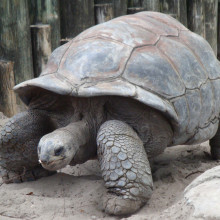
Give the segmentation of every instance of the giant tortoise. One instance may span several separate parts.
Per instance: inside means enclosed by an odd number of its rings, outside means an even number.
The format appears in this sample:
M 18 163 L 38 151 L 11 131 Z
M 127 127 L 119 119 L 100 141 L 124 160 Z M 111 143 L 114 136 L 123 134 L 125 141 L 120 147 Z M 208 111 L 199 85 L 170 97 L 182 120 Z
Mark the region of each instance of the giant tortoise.
M 104 208 L 107 213 L 118 215 L 133 213 L 146 203 L 151 196 L 153 188 L 151 170 L 148 159 L 162 153 L 167 146 L 199 143 L 211 139 L 211 155 L 216 159 L 220 158 L 220 142 L 218 129 L 220 108 L 220 65 L 207 41 L 198 35 L 190 31 L 175 19 L 165 14 L 154 12 L 142 12 L 132 15 L 123 16 L 93 27 L 83 32 L 66 44 L 58 48 L 53 52 L 47 65 L 40 77 L 26 81 L 16 86 L 15 90 L 24 103 L 28 106 L 28 110 L 12 117 L 3 128 L 0 134 L 0 161 L 2 176 L 5 182 L 28 180 L 50 174 L 46 169 L 52 172 L 62 168 L 68 164 L 73 165 L 81 163 L 97 156 L 108 192 L 104 201 Z M 42 166 L 38 165 L 38 158 Z

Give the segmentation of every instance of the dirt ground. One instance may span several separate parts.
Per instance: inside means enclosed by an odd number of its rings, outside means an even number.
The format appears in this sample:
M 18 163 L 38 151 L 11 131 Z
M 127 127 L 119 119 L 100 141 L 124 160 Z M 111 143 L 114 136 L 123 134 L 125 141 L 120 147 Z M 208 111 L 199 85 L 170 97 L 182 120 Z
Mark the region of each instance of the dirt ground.
M 29 219 L 56 220 L 69 219 L 73 220 L 96 219 L 117 219 L 140 220 L 179 219 L 188 219 L 189 209 L 181 211 L 181 216 L 178 211 L 184 209 L 181 202 L 182 195 L 185 188 L 191 181 L 206 170 L 215 166 L 219 165 L 219 161 L 214 161 L 210 158 L 208 141 L 202 144 L 190 146 L 178 146 L 166 149 L 164 153 L 151 161 L 154 183 L 154 192 L 152 197 L 148 203 L 140 211 L 129 217 L 120 218 L 109 216 L 102 212 L 102 196 L 105 192 L 104 183 L 101 177 L 99 166 L 96 160 L 90 161 L 84 164 L 73 167 L 69 166 L 61 170 L 55 175 L 32 182 L 28 182 L 19 184 L 0 185 L 0 220 L 17 219 Z M 174 211 L 173 205 L 176 204 Z

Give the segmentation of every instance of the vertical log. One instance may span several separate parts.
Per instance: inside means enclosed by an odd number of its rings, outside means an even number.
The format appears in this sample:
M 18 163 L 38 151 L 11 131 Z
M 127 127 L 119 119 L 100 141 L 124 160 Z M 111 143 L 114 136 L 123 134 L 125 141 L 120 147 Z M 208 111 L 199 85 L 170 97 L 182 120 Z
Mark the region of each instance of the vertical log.
M 124 15 L 128 14 L 127 13 L 127 0 L 113 0 L 113 1 L 114 17 L 118 17 Z
M 144 0 L 128 0 L 128 5 L 127 14 L 132 14 L 143 11 L 145 10 L 143 6 L 142 5 L 142 1 Z
M 128 7 L 142 7 L 142 4 L 143 0 L 128 0 Z
M 205 38 L 205 14 L 204 1 L 198 0 L 188 0 L 187 2 L 187 6 L 188 10 L 187 11 L 188 27 L 190 30 L 200 35 Z
M 111 4 L 96 4 L 95 7 L 95 23 L 98 24 L 108 21 L 112 19 L 113 19 L 114 15 L 113 14 L 113 5 Z
M 4 113 L 6 116 L 10 117 L 17 113 L 16 97 L 14 91 L 13 92 L 14 82 L 14 73 L 13 71 L 14 63 L 10 61 L 0 60 L 0 111 Z
M 0 7 L 0 58 L 10 60 L 14 62 L 15 82 L 17 84 L 26 80 L 33 78 L 33 69 L 32 58 L 31 43 L 29 23 L 29 17 L 27 0 L 1 0 Z
M 61 37 L 64 38 L 72 38 L 74 37 L 84 30 L 94 25 L 95 24 L 94 13 L 94 0 L 62 0 L 61 2 L 60 0 L 61 16 Z
M 218 6 L 218 0 L 206 0 L 205 2 L 204 0 L 205 12 L 205 26 L 206 40 L 208 41 L 217 56 L 217 30 Z
M 60 46 L 60 25 L 59 0 L 28 0 L 29 7 L 29 11 L 31 24 L 36 25 L 34 24 L 41 23 L 46 24 L 50 24 L 51 28 L 51 40 L 52 50 L 53 50 L 59 46 Z
M 38 25 L 31 25 L 31 33 L 32 47 L 33 61 L 34 73 L 34 77 L 38 77 L 44 68 L 47 63 L 48 59 L 51 54 L 51 30 L 50 25 L 40 24 Z
M 168 14 L 178 20 L 184 25 L 187 26 L 187 13 L 186 0 L 160 0 L 160 8 L 161 12 Z
M 145 10 L 144 9 L 143 7 L 130 7 L 128 8 L 127 9 L 127 14 L 134 14 Z
M 142 11 L 160 11 L 160 0 L 129 0 L 128 3 L 128 14 L 132 14 Z
M 99 4 L 112 3 L 112 0 L 94 0 L 94 4 Z
M 160 0 L 143 0 L 143 1 L 142 5 L 145 10 L 150 11 L 160 11 Z

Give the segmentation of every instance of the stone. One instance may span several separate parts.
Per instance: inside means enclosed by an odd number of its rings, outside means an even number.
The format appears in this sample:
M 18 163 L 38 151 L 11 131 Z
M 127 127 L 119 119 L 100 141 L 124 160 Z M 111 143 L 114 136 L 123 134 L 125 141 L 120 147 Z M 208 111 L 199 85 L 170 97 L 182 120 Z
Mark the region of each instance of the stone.
M 218 166 L 208 170 L 198 177 L 185 189 L 184 194 L 184 201 L 185 199 L 187 205 L 193 206 L 194 210 L 192 214 L 192 215 L 196 220 L 197 218 L 206 220 L 207 219 L 220 219 L 220 170 L 220 166 Z

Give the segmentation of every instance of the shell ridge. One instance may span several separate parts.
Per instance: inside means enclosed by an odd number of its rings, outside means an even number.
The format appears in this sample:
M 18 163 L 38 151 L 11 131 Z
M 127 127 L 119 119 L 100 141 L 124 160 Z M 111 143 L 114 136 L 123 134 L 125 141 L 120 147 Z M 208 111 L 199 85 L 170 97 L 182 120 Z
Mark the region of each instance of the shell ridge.
M 195 51 L 187 44 L 189 43 L 186 43 L 185 39 L 182 39 L 181 37 L 181 41 L 177 41 L 182 44 L 190 50 L 197 60 L 204 70 L 207 77 L 209 78 L 209 75 L 207 70 L 201 61 L 199 57 Z M 183 31 L 185 30 L 181 30 L 181 32 Z
M 189 30 L 184 26 L 178 21 L 180 24 L 182 26 L 187 29 L 182 29 L 178 27 L 168 23 L 162 19 L 158 18 L 157 20 L 155 17 L 149 15 L 148 11 L 145 15 L 148 17 L 149 17 L 159 22 L 163 23 L 167 25 L 171 25 L 172 27 L 177 29 L 180 30 Z M 177 22 L 176 18 L 175 20 L 172 16 L 166 14 L 166 16 L 173 20 L 173 21 Z M 138 14 L 145 13 L 143 12 L 139 12 L 141 13 L 136 13 Z M 152 12 L 156 14 L 157 13 L 159 12 Z
M 78 40 L 79 39 L 75 40 L 74 41 L 74 42 L 78 42 L 86 40 L 95 39 L 101 39 L 113 42 L 119 43 L 126 46 L 133 48 L 134 47 L 130 45 L 125 43 L 118 40 L 112 39 L 114 38 L 107 37 L 100 35 L 95 35 L 97 36 L 87 37 L 83 38 Z
M 186 92 L 186 87 L 184 82 L 175 64 L 165 52 L 164 54 L 164 52 L 158 45 L 157 43 L 157 48 L 160 53 L 164 58 L 165 56 L 165 58 L 170 64 L 173 68 L 176 73 L 176 74 L 181 81 L 185 87 L 184 95 Z
M 61 58 L 58 66 L 57 71 L 58 72 L 61 66 L 61 64 L 65 55 L 67 54 L 69 50 L 73 43 L 73 42 L 74 41 L 70 42 L 70 44 L 64 53 Z

